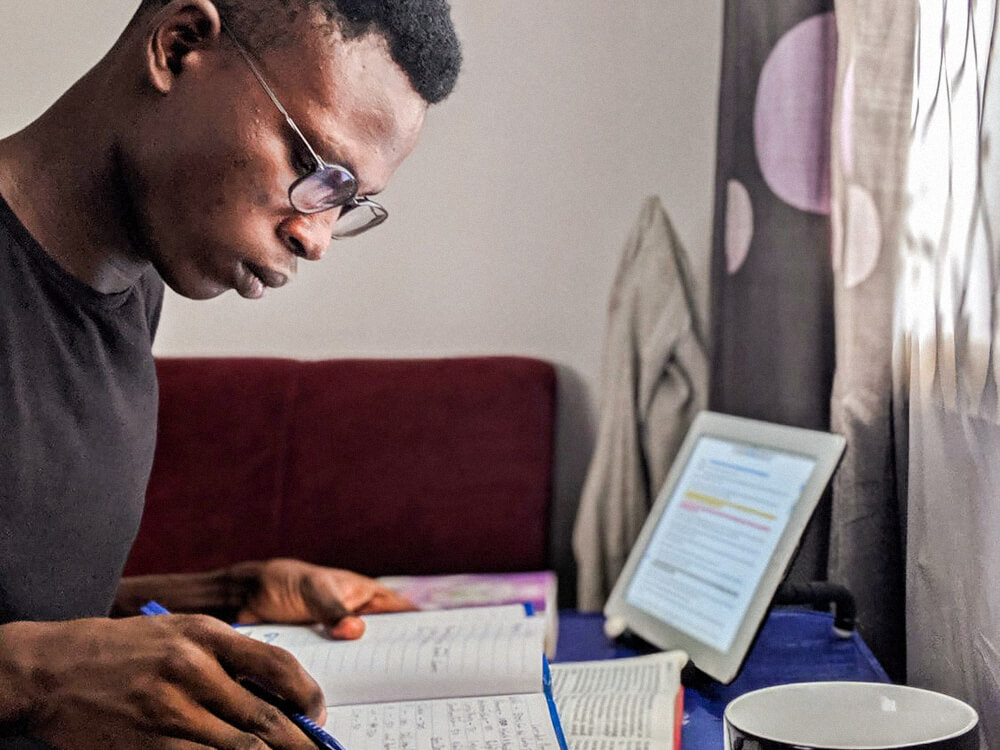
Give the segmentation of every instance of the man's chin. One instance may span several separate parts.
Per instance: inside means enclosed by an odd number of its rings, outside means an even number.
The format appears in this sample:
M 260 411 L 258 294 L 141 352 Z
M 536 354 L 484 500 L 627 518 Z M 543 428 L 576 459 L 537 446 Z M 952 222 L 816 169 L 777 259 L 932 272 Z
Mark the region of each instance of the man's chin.
M 172 291 L 185 298 L 197 301 L 212 299 L 228 291 L 229 287 L 220 284 L 210 283 L 203 280 L 195 283 L 167 276 L 161 271 L 161 276 L 164 282 Z

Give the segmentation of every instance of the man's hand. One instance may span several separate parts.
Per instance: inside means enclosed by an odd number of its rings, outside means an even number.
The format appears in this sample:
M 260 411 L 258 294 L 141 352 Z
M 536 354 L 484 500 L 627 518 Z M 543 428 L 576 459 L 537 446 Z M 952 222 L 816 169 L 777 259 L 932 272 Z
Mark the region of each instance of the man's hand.
M 288 652 L 250 639 L 214 618 L 194 614 L 120 619 L 90 619 L 56 623 L 18 622 L 0 626 L 0 671 L 5 681 L 0 687 L 0 727 L 29 735 L 66 750 L 192 750 L 196 748 L 314 750 L 313 744 L 274 706 L 254 696 L 240 681 L 250 681 L 320 722 L 326 719 L 321 689 Z
M 262 622 L 303 623 L 321 623 L 328 626 L 331 637 L 343 639 L 359 638 L 364 633 L 364 622 L 356 615 L 416 609 L 409 601 L 373 579 L 349 571 L 318 566 L 291 559 L 276 559 L 265 562 L 243 563 L 232 567 L 229 572 L 239 580 L 247 576 L 249 594 L 244 605 L 237 614 L 237 621 L 244 624 Z

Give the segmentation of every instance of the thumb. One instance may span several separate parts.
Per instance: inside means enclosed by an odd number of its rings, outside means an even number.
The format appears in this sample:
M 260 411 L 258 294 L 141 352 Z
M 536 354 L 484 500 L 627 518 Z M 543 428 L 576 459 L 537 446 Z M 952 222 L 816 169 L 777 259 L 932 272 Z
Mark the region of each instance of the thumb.
M 323 578 L 312 577 L 305 580 L 302 590 L 303 601 L 309 614 L 314 621 L 329 626 L 336 626 L 351 614 L 341 600 L 335 587 L 331 582 Z
M 328 635 L 332 638 L 338 640 L 355 640 L 359 638 L 364 634 L 366 627 L 364 620 L 357 616 L 349 615 L 341 619 L 339 622 L 328 629 Z

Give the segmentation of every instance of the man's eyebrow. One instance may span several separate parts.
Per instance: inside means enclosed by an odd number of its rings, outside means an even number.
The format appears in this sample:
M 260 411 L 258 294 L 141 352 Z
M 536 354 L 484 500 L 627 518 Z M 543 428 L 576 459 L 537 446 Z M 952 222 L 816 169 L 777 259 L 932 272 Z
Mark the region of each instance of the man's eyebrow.
M 354 163 L 337 155 L 337 148 L 328 140 L 324 138 L 316 138 L 315 134 L 307 134 L 310 143 L 320 157 L 328 164 L 335 164 L 346 168 L 357 178 L 357 170 Z M 328 158 L 333 154 L 333 158 Z

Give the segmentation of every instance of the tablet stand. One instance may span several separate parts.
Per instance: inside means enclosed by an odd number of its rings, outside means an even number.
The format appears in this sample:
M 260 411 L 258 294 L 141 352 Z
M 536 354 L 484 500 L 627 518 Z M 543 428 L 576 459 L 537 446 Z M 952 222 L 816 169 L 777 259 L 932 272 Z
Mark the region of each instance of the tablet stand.
M 809 605 L 825 610 L 832 604 L 834 617 L 833 631 L 840 637 L 849 637 L 855 627 L 856 606 L 853 596 L 847 588 L 841 585 L 825 581 L 817 581 L 802 583 L 794 583 L 786 581 L 779 586 L 773 601 L 773 605 Z
M 832 628 L 834 634 L 841 638 L 849 638 L 854 630 L 856 609 L 854 598 L 847 588 L 839 584 L 823 581 L 796 583 L 786 581 L 779 586 L 771 605 L 807 605 L 824 610 L 833 607 L 834 622 Z M 711 693 L 713 685 L 717 684 L 713 678 L 702 671 L 689 661 L 682 671 L 681 679 L 683 685 L 707 694 Z M 618 635 L 606 634 L 620 644 L 641 654 L 657 652 L 661 650 L 629 629 L 625 629 Z

